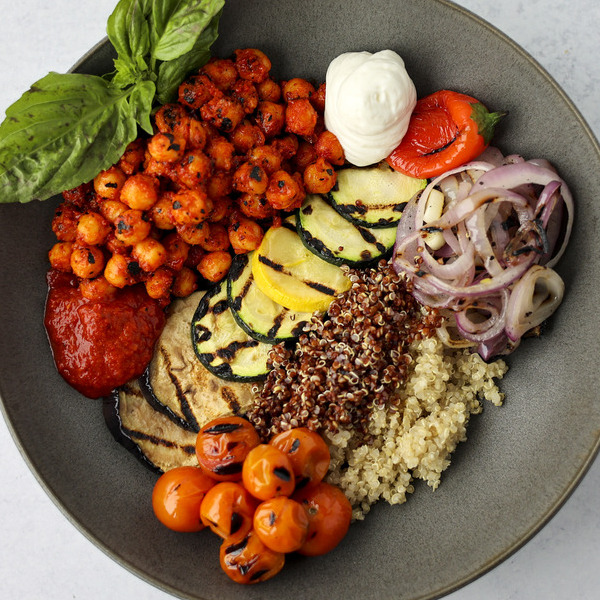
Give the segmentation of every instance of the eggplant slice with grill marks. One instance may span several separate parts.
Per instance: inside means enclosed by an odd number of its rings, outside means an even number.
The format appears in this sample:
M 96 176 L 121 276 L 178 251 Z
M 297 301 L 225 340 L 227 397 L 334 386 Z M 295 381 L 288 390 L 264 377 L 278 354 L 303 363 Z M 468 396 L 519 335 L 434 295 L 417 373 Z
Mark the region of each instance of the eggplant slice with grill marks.
M 103 408 L 105 421 L 114 438 L 139 458 L 145 464 L 159 473 L 180 466 L 198 466 L 195 450 L 196 433 L 181 427 L 164 414 L 154 409 L 144 396 L 137 381 L 133 380 L 115 391 L 104 400 Z
M 210 372 L 196 357 L 190 334 L 192 320 L 199 303 L 203 300 L 204 292 L 196 292 L 188 297 L 176 300 L 172 303 L 166 325 L 155 346 L 154 356 L 144 376 L 140 381 L 142 391 L 150 403 L 183 427 L 196 432 L 207 422 L 219 416 L 231 414 L 244 414 L 253 400 L 252 384 L 232 381 L 226 381 Z

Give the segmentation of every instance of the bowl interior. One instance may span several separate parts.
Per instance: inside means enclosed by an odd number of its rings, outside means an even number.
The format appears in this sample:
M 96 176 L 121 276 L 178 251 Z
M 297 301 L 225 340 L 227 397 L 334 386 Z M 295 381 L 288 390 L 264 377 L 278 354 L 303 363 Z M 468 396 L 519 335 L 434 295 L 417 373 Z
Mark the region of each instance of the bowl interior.
M 203 599 L 282 598 L 309 585 L 312 599 L 379 597 L 413 599 L 439 596 L 489 569 L 529 538 L 562 503 L 590 463 L 599 445 L 600 404 L 596 398 L 596 357 L 600 355 L 599 320 L 594 300 L 600 257 L 593 242 L 600 209 L 594 195 L 600 187 L 600 156 L 598 145 L 569 101 L 547 75 L 523 52 L 495 30 L 452 3 L 436 0 L 373 0 L 368 3 L 349 0 L 305 0 L 301 3 L 270 0 L 227 0 L 214 53 L 226 57 L 239 47 L 260 47 L 273 60 L 275 78 L 298 76 L 323 81 L 328 63 L 343 51 L 393 49 L 402 56 L 421 96 L 440 88 L 456 89 L 479 98 L 492 109 L 510 112 L 499 128 L 496 142 L 503 151 L 550 159 L 570 185 L 577 203 L 576 233 L 558 268 L 568 287 L 564 302 L 539 339 L 526 340 L 510 360 L 511 369 L 501 385 L 507 400 L 502 409 L 489 406 L 471 422 L 468 442 L 459 446 L 437 492 L 421 484 L 404 506 L 377 505 L 363 522 L 355 524 L 337 551 L 318 559 L 291 558 L 281 574 L 266 584 L 249 588 L 230 583 L 218 568 L 218 541 L 208 533 L 185 535 L 169 532 L 154 519 L 149 499 L 155 476 L 114 441 L 104 425 L 100 403 L 80 397 L 56 374 L 42 323 L 45 294 L 46 253 L 54 241 L 49 225 L 58 199 L 20 206 L 0 205 L 3 235 L 0 241 L 0 296 L 3 314 L 0 324 L 0 387 L 6 419 L 40 482 L 81 530 L 126 567 L 178 596 Z M 111 70 L 112 50 L 105 41 L 77 67 L 83 72 L 102 73 Z

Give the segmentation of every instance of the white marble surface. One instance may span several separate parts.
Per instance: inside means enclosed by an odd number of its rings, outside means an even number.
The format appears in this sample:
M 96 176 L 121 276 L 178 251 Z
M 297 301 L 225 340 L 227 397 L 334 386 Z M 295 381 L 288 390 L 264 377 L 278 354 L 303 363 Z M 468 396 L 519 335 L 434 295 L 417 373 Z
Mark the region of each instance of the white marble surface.
M 107 557 L 77 531 L 47 497 L 30 472 L 15 446 L 4 422 L 0 418 L 0 453 L 2 457 L 3 475 L 0 490 L 0 598 L 14 600 L 84 598 L 88 600 L 131 598 L 165 600 L 171 597 L 134 576 Z M 525 600 L 541 598 L 548 600 L 596 600 L 600 595 L 600 458 L 594 464 L 576 491 L 547 527 L 512 557 L 483 577 L 449 596 L 447 600 Z M 459 4 L 482 16 L 519 43 L 545 67 L 574 101 L 595 132 L 600 138 L 600 110 L 597 103 L 600 86 L 600 37 L 600 3 L 596 0 L 505 0 L 494 2 L 487 0 L 459 0 Z M 39 0 L 1 0 L 2 30 L 0 37 L 0 115 L 31 83 L 51 70 L 64 72 L 91 46 L 103 37 L 105 24 L 116 0 L 56 0 L 46 3 Z

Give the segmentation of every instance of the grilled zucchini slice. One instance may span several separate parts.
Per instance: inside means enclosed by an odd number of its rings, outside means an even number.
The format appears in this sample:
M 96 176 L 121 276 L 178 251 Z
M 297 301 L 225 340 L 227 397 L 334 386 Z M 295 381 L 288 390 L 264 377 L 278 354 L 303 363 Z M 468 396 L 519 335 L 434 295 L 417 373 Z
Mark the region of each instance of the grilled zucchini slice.
M 295 216 L 291 217 L 280 227 L 271 227 L 265 234 L 260 246 L 254 253 L 251 260 L 254 279 L 260 290 L 273 300 L 291 310 L 303 312 L 325 311 L 336 296 L 349 289 L 351 282 L 340 268 L 321 259 L 305 247 L 296 231 Z
M 133 380 L 120 388 L 104 400 L 103 409 L 105 421 L 114 438 L 154 471 L 161 472 L 180 466 L 198 466 L 195 451 L 195 443 L 197 434 L 178 425 L 162 413 L 154 409 L 146 400 L 137 381 Z
M 377 228 L 386 228 L 398 223 L 405 205 L 415 194 L 426 186 L 428 180 L 413 178 L 393 170 L 383 161 L 377 167 L 358 168 L 354 167 L 338 170 L 337 175 L 337 183 L 333 190 L 329 192 L 328 197 L 332 205 L 344 218 L 364 227 Z
M 296 339 L 300 334 L 304 326 L 311 318 L 311 313 L 293 311 L 275 302 L 260 290 L 252 275 L 251 253 L 237 255 L 234 260 L 229 272 L 227 284 L 229 305 L 236 322 L 253 338 L 269 344 L 274 344 Z
M 220 282 L 201 299 L 193 318 L 191 328 L 193 346 L 198 359 L 211 373 L 225 380 L 250 382 L 263 380 L 268 373 L 267 360 L 271 345 L 256 340 L 247 334 L 236 322 L 229 308 L 226 282 Z
M 331 207 L 324 198 L 318 195 L 308 195 L 298 213 L 298 220 L 297 227 L 298 233 L 305 246 L 324 260 L 336 265 L 346 264 L 353 267 L 364 267 L 390 255 L 396 239 L 397 226 L 376 229 L 363 227 L 347 220 Z

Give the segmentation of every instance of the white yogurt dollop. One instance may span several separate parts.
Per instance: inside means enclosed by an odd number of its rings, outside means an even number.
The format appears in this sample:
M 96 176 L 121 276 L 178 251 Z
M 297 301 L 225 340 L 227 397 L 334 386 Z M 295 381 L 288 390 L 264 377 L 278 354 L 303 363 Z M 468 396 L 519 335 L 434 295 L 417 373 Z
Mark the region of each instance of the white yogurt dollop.
M 390 50 L 384 50 L 373 54 L 366 52 L 354 52 L 342 54 L 332 61 L 328 68 L 326 77 L 325 116 L 326 127 L 337 136 L 344 150 L 346 159 L 356 166 L 366 166 L 386 158 L 397 146 L 405 135 L 417 97 L 415 86 L 405 68 L 404 62 L 398 54 Z

